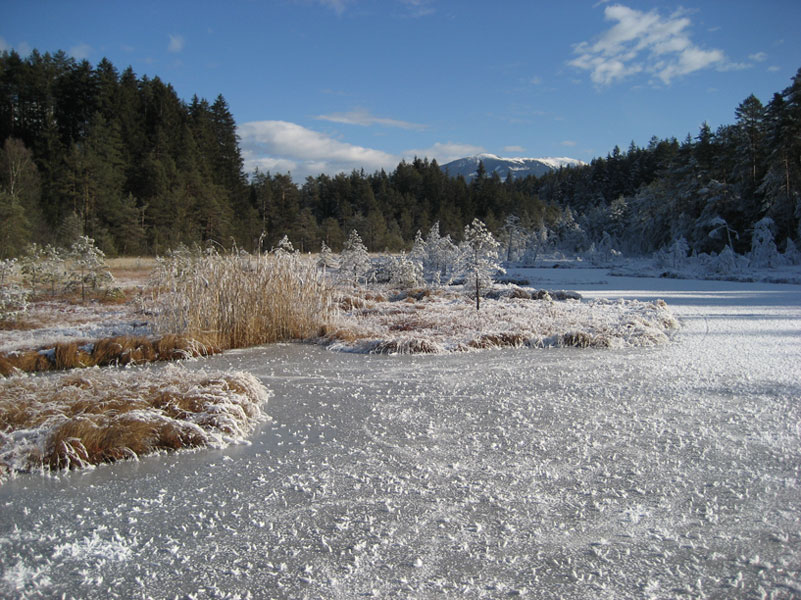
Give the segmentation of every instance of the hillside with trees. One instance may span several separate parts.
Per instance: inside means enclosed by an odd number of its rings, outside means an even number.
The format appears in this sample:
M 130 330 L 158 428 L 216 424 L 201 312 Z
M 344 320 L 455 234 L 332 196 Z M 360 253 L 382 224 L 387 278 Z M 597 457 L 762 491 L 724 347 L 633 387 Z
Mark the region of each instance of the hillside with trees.
M 401 162 L 392 172 L 324 174 L 295 183 L 289 174 L 245 173 L 234 120 L 225 98 L 181 100 L 168 82 L 135 74 L 130 67 L 121 72 L 105 58 L 95 66 L 58 52 L 21 57 L 13 51 L 0 53 L 0 258 L 22 254 L 29 243 L 69 246 L 82 235 L 91 237 L 107 255 L 161 254 L 173 247 L 213 241 L 250 250 L 272 248 L 286 235 L 300 251 L 318 251 L 323 243 L 338 252 L 355 228 L 369 250 L 409 250 L 418 231 L 427 232 L 438 222 L 441 233 L 459 240 L 466 225 L 478 218 L 505 243 L 509 257 L 514 242 L 533 239 L 566 252 L 583 252 L 592 247 L 612 247 L 628 253 L 648 253 L 683 240 L 694 252 L 719 252 L 729 245 L 735 252 L 749 251 L 756 223 L 766 222 L 780 250 L 799 238 L 801 226 L 801 69 L 786 88 L 765 104 L 752 94 L 734 109 L 735 122 L 712 131 L 708 124 L 682 141 L 653 138 L 646 147 L 618 148 L 585 166 L 564 169 L 538 177 L 501 179 L 482 170 L 471 181 L 446 175 L 436 161 L 422 158 Z

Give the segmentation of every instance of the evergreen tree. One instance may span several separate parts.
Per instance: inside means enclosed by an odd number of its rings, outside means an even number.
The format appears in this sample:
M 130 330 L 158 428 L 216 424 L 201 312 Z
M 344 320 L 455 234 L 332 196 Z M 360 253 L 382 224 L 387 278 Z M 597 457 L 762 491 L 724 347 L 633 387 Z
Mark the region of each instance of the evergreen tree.
M 463 242 L 459 245 L 460 251 L 456 272 L 465 278 L 465 286 L 475 298 L 476 309 L 480 311 L 480 302 L 481 294 L 492 285 L 494 274 L 505 272 L 500 263 L 500 246 L 483 222 L 475 218 L 470 225 L 465 226 Z

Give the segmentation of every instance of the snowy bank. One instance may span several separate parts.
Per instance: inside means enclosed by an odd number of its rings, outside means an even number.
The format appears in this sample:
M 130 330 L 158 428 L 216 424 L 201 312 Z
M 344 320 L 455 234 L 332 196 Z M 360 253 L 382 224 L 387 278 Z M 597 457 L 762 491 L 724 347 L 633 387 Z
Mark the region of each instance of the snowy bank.
M 262 410 L 271 393 L 253 376 L 243 372 L 215 373 L 191 371 L 171 364 L 165 369 L 128 371 L 91 369 L 54 377 L 19 376 L 0 381 L 0 479 L 15 471 L 52 470 L 79 468 L 160 451 L 202 446 L 222 447 L 245 439 L 266 416 Z
M 427 291 L 394 302 L 381 296 L 370 296 L 367 300 L 347 299 L 348 310 L 335 317 L 327 330 L 325 339 L 331 349 L 368 353 L 402 354 L 459 352 L 501 347 L 541 347 L 566 346 L 617 348 L 651 346 L 667 342 L 672 331 L 678 328 L 678 323 L 664 301 L 642 302 L 634 300 L 611 301 L 600 299 L 584 302 L 569 293 L 552 294 L 566 299 L 555 302 L 551 294 L 527 292 L 521 288 L 511 287 L 484 300 L 478 312 L 471 300 L 452 292 L 431 293 Z

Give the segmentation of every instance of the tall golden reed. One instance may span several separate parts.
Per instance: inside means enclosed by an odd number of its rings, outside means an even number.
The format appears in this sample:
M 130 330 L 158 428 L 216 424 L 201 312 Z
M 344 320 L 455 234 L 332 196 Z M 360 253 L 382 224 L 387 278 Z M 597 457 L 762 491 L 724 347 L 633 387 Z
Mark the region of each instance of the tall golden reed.
M 154 272 L 153 286 L 156 306 L 154 325 L 155 332 L 185 335 L 203 343 L 223 349 L 248 347 L 280 341 L 314 338 L 320 336 L 332 312 L 332 294 L 323 274 L 314 261 L 295 252 L 282 249 L 265 254 L 253 255 L 242 252 L 192 251 L 182 249 L 159 261 Z

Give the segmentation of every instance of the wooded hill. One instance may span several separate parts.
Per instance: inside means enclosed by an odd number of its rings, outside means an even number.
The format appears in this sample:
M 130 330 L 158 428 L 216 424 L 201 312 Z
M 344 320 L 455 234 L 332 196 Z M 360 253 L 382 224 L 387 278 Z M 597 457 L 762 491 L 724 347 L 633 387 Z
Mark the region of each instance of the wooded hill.
M 160 78 L 138 77 L 130 67 L 120 72 L 105 58 L 95 66 L 58 52 L 21 57 L 13 51 L 0 53 L 0 258 L 21 254 L 30 241 L 67 246 L 81 235 L 91 236 L 106 254 L 156 254 L 178 245 L 214 241 L 226 247 L 234 243 L 248 250 L 273 247 L 285 233 L 302 251 L 317 251 L 322 240 L 337 251 L 351 229 L 357 229 L 370 250 L 409 248 L 418 229 L 426 232 L 438 220 L 441 232 L 459 240 L 464 226 L 477 216 L 498 236 L 508 216 L 519 217 L 519 225 L 530 230 L 549 230 L 567 251 L 581 251 L 608 234 L 617 249 L 648 253 L 684 236 L 695 251 L 719 251 L 728 243 L 741 252 L 748 248 L 753 225 L 767 215 L 774 220 L 776 241 L 781 249 L 787 238 L 798 239 L 801 216 L 801 72 L 766 105 L 752 95 L 734 109 L 735 123 L 713 131 L 707 126 L 683 141 L 653 139 L 644 149 L 633 144 L 624 152 L 617 148 L 586 166 L 561 170 L 541 177 L 503 180 L 483 173 L 468 183 L 461 177 L 448 177 L 434 160 L 420 159 L 400 163 L 392 173 L 321 175 L 296 184 L 289 174 L 245 173 L 234 120 L 222 94 L 212 102 L 194 96 L 188 103 Z

